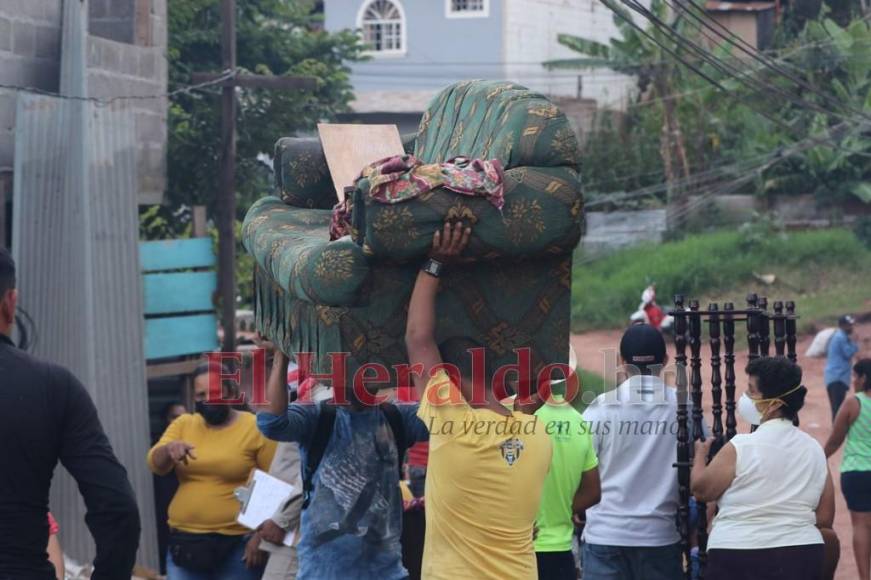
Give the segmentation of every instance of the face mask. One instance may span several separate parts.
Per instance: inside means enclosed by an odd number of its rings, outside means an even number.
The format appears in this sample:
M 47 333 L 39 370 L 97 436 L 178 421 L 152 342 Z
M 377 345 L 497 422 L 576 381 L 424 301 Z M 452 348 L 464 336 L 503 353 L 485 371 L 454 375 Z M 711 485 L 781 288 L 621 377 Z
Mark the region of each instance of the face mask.
M 753 425 L 760 425 L 775 402 L 779 402 L 784 405 L 786 405 L 782 398 L 802 388 L 804 386 L 800 384 L 799 385 L 787 391 L 776 397 L 765 399 L 754 399 L 748 396 L 746 392 L 743 393 L 738 403 L 738 412 L 743 418 Z M 765 404 L 765 410 L 760 413 L 758 405 Z
M 224 405 L 208 404 L 201 401 L 197 401 L 195 404 L 195 411 L 201 415 L 208 424 L 213 426 L 220 425 L 226 422 L 229 417 L 230 411 L 230 405 Z
M 748 396 L 746 392 L 742 394 L 737 403 L 737 411 L 740 416 L 751 425 L 760 425 L 762 421 L 762 417 L 756 406 L 755 401 Z

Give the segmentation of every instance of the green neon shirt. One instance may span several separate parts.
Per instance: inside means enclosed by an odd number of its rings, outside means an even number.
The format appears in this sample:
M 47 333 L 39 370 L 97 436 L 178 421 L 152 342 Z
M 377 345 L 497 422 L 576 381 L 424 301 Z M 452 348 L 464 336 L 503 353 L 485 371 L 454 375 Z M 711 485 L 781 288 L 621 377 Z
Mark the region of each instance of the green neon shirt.
M 574 525 L 572 521 L 572 503 L 583 473 L 597 467 L 598 463 L 590 431 L 585 425 L 582 415 L 560 396 L 552 395 L 552 402 L 543 405 L 535 414 L 547 427 L 553 446 L 551 468 L 545 480 L 536 522 L 538 533 L 535 545 L 535 552 L 561 552 L 571 550 Z

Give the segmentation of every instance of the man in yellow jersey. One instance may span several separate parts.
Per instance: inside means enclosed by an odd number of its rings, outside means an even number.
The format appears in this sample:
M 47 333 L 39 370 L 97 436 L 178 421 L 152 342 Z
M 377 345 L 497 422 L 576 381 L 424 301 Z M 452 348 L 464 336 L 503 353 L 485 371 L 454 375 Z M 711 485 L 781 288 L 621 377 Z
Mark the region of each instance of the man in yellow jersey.
M 426 485 L 426 534 L 421 577 L 428 580 L 485 579 L 533 580 L 538 577 L 533 542 L 533 528 L 544 482 L 551 461 L 551 443 L 542 423 L 535 417 L 506 409 L 492 391 L 492 370 L 487 363 L 487 347 L 465 337 L 448 339 L 438 346 L 434 338 L 436 326 L 435 302 L 442 265 L 456 260 L 469 242 L 470 230 L 458 223 L 435 234 L 431 257 L 418 277 L 410 301 L 406 337 L 406 343 L 416 388 L 422 397 L 418 414 L 430 431 L 430 451 Z M 473 384 L 473 367 L 483 364 L 483 384 Z M 485 356 L 474 363 L 472 349 Z M 450 379 L 445 369 L 460 375 Z

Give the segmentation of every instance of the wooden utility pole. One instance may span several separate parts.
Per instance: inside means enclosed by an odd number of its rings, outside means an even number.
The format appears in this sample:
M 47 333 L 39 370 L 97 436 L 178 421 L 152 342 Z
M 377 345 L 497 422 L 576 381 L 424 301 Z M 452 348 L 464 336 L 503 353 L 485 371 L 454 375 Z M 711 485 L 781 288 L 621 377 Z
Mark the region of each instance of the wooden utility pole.
M 235 127 L 236 113 L 235 84 L 230 83 L 222 88 L 222 136 L 221 181 L 219 190 L 218 221 L 219 246 L 218 257 L 219 270 L 218 289 L 221 300 L 222 313 L 221 317 L 224 334 L 222 349 L 226 352 L 234 351 L 236 343 L 235 321 L 236 301 L 235 261 L 235 222 L 236 206 L 235 183 L 236 135 Z M 222 66 L 225 71 L 236 69 L 236 7 L 235 0 L 222 0 Z
M 221 317 L 224 334 L 222 348 L 224 352 L 234 351 L 236 346 L 235 318 L 236 300 L 235 262 L 236 258 L 235 222 L 236 208 L 235 175 L 236 149 L 236 132 L 235 127 L 237 108 L 235 93 L 237 87 L 288 90 L 311 90 L 316 88 L 316 79 L 309 77 L 275 77 L 256 75 L 237 75 L 221 83 L 222 89 L 222 145 L 221 166 L 217 210 L 217 226 L 219 239 L 218 262 L 218 292 L 221 298 Z M 222 0 L 221 8 L 222 22 L 222 64 L 224 71 L 236 71 L 236 0 Z M 195 84 L 216 80 L 224 74 L 196 73 L 192 76 Z

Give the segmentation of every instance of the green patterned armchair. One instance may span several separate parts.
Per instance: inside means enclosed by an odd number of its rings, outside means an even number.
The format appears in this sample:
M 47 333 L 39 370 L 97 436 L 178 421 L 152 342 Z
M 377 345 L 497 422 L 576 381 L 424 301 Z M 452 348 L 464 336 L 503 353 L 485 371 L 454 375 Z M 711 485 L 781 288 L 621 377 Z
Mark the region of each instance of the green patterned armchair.
M 347 352 L 349 374 L 368 361 L 389 365 L 405 363 L 404 334 L 408 300 L 418 268 L 426 254 L 434 232 L 447 219 L 460 219 L 474 227 L 467 253 L 477 259 L 474 264 L 453 270 L 445 279 L 438 303 L 440 341 L 451 336 L 469 336 L 489 346 L 497 356 L 496 365 L 516 361 L 513 349 L 529 345 L 546 362 L 568 362 L 572 253 L 582 235 L 583 211 L 577 140 L 565 116 L 547 98 L 514 84 L 470 80 L 449 87 L 437 96 L 423 116 L 418 134 L 406 142 L 406 150 L 426 163 L 439 163 L 457 156 L 501 160 L 505 169 L 505 204 L 501 212 L 485 200 L 438 189 L 401 204 L 387 205 L 368 201 L 363 183 L 355 194 L 353 235 L 329 242 L 330 209 L 337 201 L 318 139 L 282 139 L 276 144 L 275 169 L 278 196 L 261 199 L 248 211 L 243 228 L 243 244 L 255 258 L 255 307 L 257 328 L 288 353 L 313 352 L 318 372 L 331 372 L 328 353 Z

